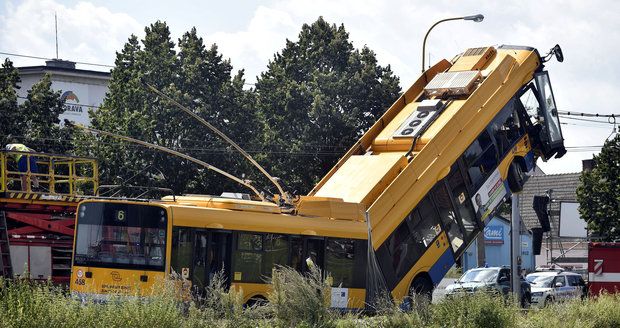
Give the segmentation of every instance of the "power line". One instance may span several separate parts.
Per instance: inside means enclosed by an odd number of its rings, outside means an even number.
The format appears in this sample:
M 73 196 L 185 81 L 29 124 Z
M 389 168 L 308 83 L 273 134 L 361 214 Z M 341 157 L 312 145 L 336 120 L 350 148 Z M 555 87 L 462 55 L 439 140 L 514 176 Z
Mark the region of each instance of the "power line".
M 562 111 L 558 111 L 559 114 L 562 115 L 580 116 L 585 117 L 599 117 L 610 118 L 620 117 L 620 114 L 606 114 L 590 113 L 578 112 Z
M 49 58 L 36 56 L 19 54 L 4 52 L 0 52 L 0 54 L 10 56 L 28 58 L 34 59 L 49 60 L 54 60 L 53 58 Z M 94 63 L 82 62 L 78 61 L 74 61 L 74 63 L 83 65 L 94 66 L 111 68 L 115 68 L 115 66 L 111 65 L 102 64 Z

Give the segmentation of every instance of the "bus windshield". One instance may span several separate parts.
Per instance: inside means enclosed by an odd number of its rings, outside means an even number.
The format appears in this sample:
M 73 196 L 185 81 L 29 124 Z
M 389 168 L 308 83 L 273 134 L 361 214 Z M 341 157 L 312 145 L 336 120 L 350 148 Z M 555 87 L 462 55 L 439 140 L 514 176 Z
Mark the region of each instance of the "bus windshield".
M 79 206 L 74 257 L 74 265 L 100 267 L 164 271 L 167 216 L 163 208 L 147 205 L 112 203 L 84 203 Z

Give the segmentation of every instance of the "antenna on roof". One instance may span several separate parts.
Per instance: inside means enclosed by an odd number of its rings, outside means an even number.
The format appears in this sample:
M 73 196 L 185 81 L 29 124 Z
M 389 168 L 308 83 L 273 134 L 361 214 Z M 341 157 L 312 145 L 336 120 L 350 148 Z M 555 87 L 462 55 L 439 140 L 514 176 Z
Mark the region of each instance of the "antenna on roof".
M 56 12 L 54 13 L 55 19 L 55 41 L 56 57 L 54 58 L 59 59 L 58 48 L 58 37 L 57 20 L 57 14 Z
M 275 185 L 279 192 L 281 197 L 285 204 L 292 204 L 290 197 L 287 192 L 285 192 L 281 185 L 278 183 L 277 179 L 273 177 L 257 162 L 244 150 L 225 134 L 189 109 L 148 83 L 141 79 L 141 81 L 147 88 L 171 102 L 183 111 L 194 118 L 214 132 L 231 145 L 245 157 L 249 161 Z
M 129 137 L 109 132 L 91 128 L 78 124 L 74 125 L 79 128 L 95 134 L 105 135 L 141 145 L 150 148 L 156 149 L 188 160 L 227 177 L 232 180 L 237 182 L 253 191 L 262 201 L 266 201 L 260 192 L 246 180 L 243 180 L 223 170 L 190 156 L 170 149 L 165 147 Z

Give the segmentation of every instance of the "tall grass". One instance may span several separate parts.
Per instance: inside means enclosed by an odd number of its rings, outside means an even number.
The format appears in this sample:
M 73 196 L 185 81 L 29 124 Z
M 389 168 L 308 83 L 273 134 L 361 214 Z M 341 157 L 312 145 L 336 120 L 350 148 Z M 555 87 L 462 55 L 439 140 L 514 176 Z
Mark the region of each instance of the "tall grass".
M 243 307 L 242 296 L 236 289 L 227 290 L 221 275 L 217 276 L 206 289 L 203 297 L 196 296 L 190 301 L 182 301 L 174 287 L 174 281 L 163 282 L 160 288 L 148 298 L 112 298 L 106 304 L 84 303 L 67 295 L 65 291 L 46 283 L 36 283 L 25 280 L 4 281 L 0 277 L 0 328 L 9 327 L 230 327 L 238 328 L 251 327 L 410 327 L 515 327 L 519 328 L 620 327 L 620 295 L 602 295 L 595 299 L 555 304 L 542 309 L 521 310 L 516 304 L 508 304 L 500 297 L 483 294 L 448 298 L 437 304 L 414 302 L 413 310 L 405 311 L 394 302 L 386 301 L 377 307 L 373 315 L 357 313 L 342 313 L 329 309 L 330 290 L 322 272 L 317 269 L 305 275 L 287 268 L 279 268 L 273 277 L 273 289 L 267 306 L 253 307 Z

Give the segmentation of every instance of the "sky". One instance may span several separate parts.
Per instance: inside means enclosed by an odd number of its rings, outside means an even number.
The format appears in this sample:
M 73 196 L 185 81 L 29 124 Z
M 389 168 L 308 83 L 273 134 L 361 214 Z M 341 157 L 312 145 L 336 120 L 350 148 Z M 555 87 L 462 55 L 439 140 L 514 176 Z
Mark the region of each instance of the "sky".
M 112 65 L 116 54 L 132 33 L 143 38 L 144 27 L 158 20 L 167 21 L 175 41 L 194 26 L 207 44 L 216 44 L 225 58 L 229 58 L 235 69 L 245 69 L 247 83 L 253 83 L 275 53 L 283 49 L 286 39 L 295 41 L 303 23 L 313 23 L 321 15 L 329 23 L 344 24 L 355 47 L 367 46 L 376 53 L 380 65 L 390 65 L 405 89 L 418 78 L 421 67 L 421 45 L 425 32 L 437 20 L 481 13 L 485 16 L 484 22 L 452 21 L 438 25 L 431 33 L 427 42 L 427 61 L 434 63 L 443 58 L 450 59 L 467 48 L 503 44 L 534 46 L 543 54 L 556 44 L 561 45 L 566 60 L 562 63 L 552 60 L 547 64 L 558 110 L 617 115 L 620 111 L 614 104 L 613 94 L 620 91 L 620 20 L 617 16 L 620 11 L 620 1 L 469 1 L 343 0 L 199 1 L 128 0 L 88 1 L 58 0 L 4 0 L 0 5 L 0 52 L 13 53 L 50 58 L 55 57 L 54 12 L 58 17 L 58 36 L 59 58 L 74 61 Z M 613 125 L 562 118 L 562 129 L 568 153 L 562 158 L 538 163 L 545 173 L 568 173 L 581 171 L 581 160 L 591 158 L 600 148 L 612 131 Z M 42 60 L 11 57 L 17 66 L 42 65 Z M 79 69 L 105 70 L 101 67 L 78 65 Z

